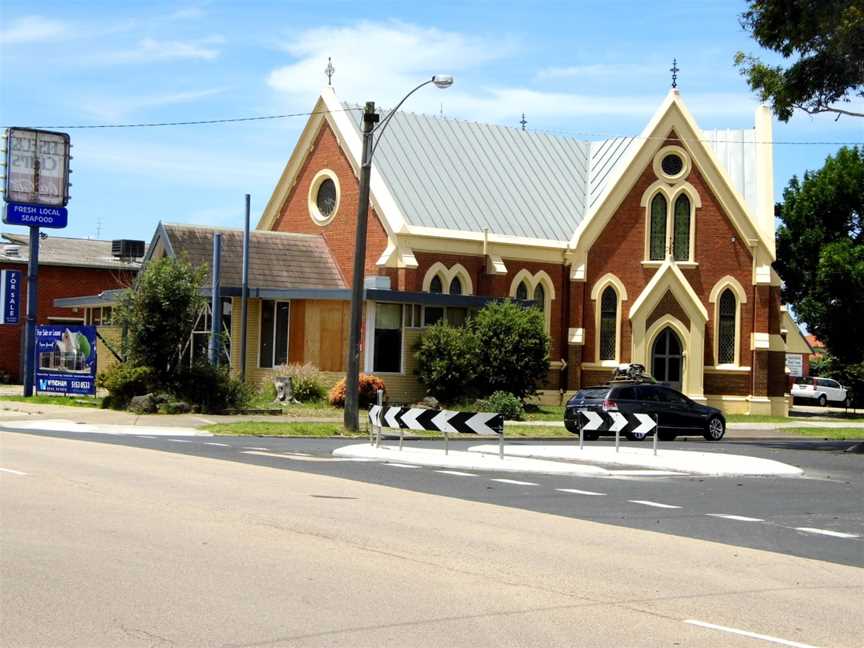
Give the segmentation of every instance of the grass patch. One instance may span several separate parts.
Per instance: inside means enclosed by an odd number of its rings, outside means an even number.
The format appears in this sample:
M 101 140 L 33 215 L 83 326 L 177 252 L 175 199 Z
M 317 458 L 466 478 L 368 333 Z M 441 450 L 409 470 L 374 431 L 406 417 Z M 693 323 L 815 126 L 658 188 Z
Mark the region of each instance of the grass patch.
M 789 417 L 765 415 L 730 414 L 729 414 L 728 413 L 725 417 L 728 423 L 785 423 L 794 422 L 796 419 Z
M 796 434 L 804 436 L 815 437 L 834 440 L 853 440 L 864 439 L 864 428 L 822 428 L 802 427 L 800 428 L 783 428 L 784 433 Z
M 525 406 L 525 415 L 524 420 L 529 421 L 563 421 L 564 417 L 565 406 L 547 405 L 537 405 L 529 404 Z
M 75 397 L 55 395 L 36 395 L 29 397 L 8 395 L 0 396 L 0 401 L 8 401 L 38 404 L 59 405 L 93 408 L 101 408 L 102 398 L 98 397 L 75 396 Z
M 305 437 L 358 437 L 369 436 L 365 433 L 353 434 L 346 431 L 341 423 L 272 422 L 265 422 L 255 421 L 253 422 L 221 423 L 204 426 L 202 429 L 217 435 L 242 436 Z

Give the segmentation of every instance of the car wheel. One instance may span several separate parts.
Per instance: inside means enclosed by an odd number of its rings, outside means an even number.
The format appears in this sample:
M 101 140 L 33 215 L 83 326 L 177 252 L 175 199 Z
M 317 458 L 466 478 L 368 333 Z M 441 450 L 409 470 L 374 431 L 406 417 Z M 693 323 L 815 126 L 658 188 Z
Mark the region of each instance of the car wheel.
M 673 433 L 669 432 L 658 432 L 658 439 L 661 441 L 673 441 L 676 439 L 677 435 Z
M 825 407 L 827 404 L 827 398 L 825 394 L 821 394 L 818 399 L 818 405 L 821 407 Z
M 583 432 L 583 439 L 589 441 L 595 441 L 599 438 L 599 434 L 595 432 Z
M 718 441 L 722 439 L 725 434 L 725 422 L 718 416 L 713 416 L 707 423 L 706 431 L 703 436 L 706 440 L 713 441 Z
M 625 433 L 625 438 L 630 441 L 642 441 L 648 436 L 646 435 L 635 435 L 631 433 Z

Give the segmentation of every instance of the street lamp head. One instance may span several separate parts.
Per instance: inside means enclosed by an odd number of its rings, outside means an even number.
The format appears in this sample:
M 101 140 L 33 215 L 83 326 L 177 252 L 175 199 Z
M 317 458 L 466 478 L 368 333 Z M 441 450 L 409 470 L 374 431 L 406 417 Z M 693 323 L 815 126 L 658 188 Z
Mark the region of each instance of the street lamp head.
M 438 88 L 443 89 L 449 88 L 453 84 L 454 80 L 453 75 L 435 75 L 432 77 L 432 81 Z

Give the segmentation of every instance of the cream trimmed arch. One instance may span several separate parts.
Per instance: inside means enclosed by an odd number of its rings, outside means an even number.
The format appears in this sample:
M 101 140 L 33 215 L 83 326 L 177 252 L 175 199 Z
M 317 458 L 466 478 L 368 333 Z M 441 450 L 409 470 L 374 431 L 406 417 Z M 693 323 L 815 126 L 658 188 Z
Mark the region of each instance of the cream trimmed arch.
M 462 295 L 474 295 L 473 284 L 470 275 L 465 267 L 458 263 L 455 264 L 448 269 L 442 262 L 436 262 L 427 270 L 422 284 L 424 292 L 429 292 L 430 288 L 431 282 L 436 275 L 440 278 L 442 285 L 442 290 L 444 294 L 449 294 L 451 283 L 453 279 L 458 277 L 462 285 Z
M 675 204 L 679 196 L 683 194 L 688 197 L 690 205 L 689 244 L 689 258 L 685 261 L 681 261 L 677 263 L 686 263 L 695 262 L 695 247 L 696 209 L 702 208 L 701 197 L 693 185 L 685 181 L 680 181 L 672 185 L 662 179 L 658 179 L 647 188 L 640 198 L 640 204 L 644 209 L 644 238 L 643 261 L 650 263 L 651 207 L 654 198 L 658 193 L 663 195 L 666 200 L 666 243 L 668 247 L 669 240 L 674 234 L 674 218 Z M 663 260 L 652 260 L 658 264 Z
M 629 298 L 625 287 L 619 278 L 614 273 L 607 273 L 597 280 L 591 289 L 591 299 L 595 302 L 594 313 L 595 338 L 594 351 L 594 361 L 603 366 L 617 366 L 622 356 L 621 334 L 624 302 Z M 601 308 L 602 295 L 608 287 L 612 288 L 616 295 L 615 357 L 610 360 L 600 360 Z
M 511 282 L 509 296 L 515 298 L 519 284 L 523 282 L 526 284 L 529 299 L 533 299 L 537 286 L 542 286 L 544 294 L 543 314 L 544 313 L 547 333 L 549 331 L 551 314 L 551 303 L 556 297 L 554 284 L 550 276 L 545 271 L 541 270 L 533 274 L 525 268 L 518 271 Z
M 643 363 L 651 374 L 653 371 L 653 349 L 656 339 L 665 328 L 671 328 L 678 336 L 682 346 L 682 355 L 681 378 L 682 390 L 686 390 L 689 379 L 691 353 L 690 344 L 690 331 L 679 319 L 670 314 L 664 314 L 648 328 L 645 334 L 646 363 Z
M 741 305 L 747 302 L 747 296 L 743 287 L 737 279 L 730 275 L 726 275 L 716 282 L 709 295 L 709 303 L 713 304 L 713 316 L 712 320 L 713 341 L 712 348 L 715 367 L 740 367 L 740 351 L 742 342 L 741 329 Z M 732 363 L 719 363 L 719 354 L 720 298 L 727 288 L 735 295 L 735 322 L 734 345 L 734 354 Z

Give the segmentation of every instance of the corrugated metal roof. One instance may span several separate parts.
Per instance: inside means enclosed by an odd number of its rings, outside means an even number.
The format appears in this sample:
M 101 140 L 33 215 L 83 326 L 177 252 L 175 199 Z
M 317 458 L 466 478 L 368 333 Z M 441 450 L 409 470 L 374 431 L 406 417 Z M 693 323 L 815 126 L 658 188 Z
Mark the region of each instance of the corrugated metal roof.
M 399 111 L 393 117 L 375 153 L 375 165 L 409 225 L 476 232 L 488 227 L 491 233 L 549 240 L 568 241 L 586 214 L 593 209 L 610 181 L 617 177 L 628 153 L 637 142 L 636 138 L 613 138 L 593 142 L 560 135 Z M 753 130 L 706 131 L 706 138 L 751 208 L 756 208 Z M 358 134 L 361 128 L 362 110 L 347 111 Z M 726 144 L 744 139 L 744 144 Z M 382 120 L 390 113 L 381 110 Z
M 51 265 L 137 271 L 141 266 L 141 259 L 123 259 L 112 256 L 112 241 L 55 236 L 50 234 L 39 240 L 39 264 Z M 0 242 L 0 260 L 5 262 L 26 263 L 29 259 L 29 234 L 1 233 Z M 11 250 L 6 248 L 17 248 L 17 254 L 11 254 Z

